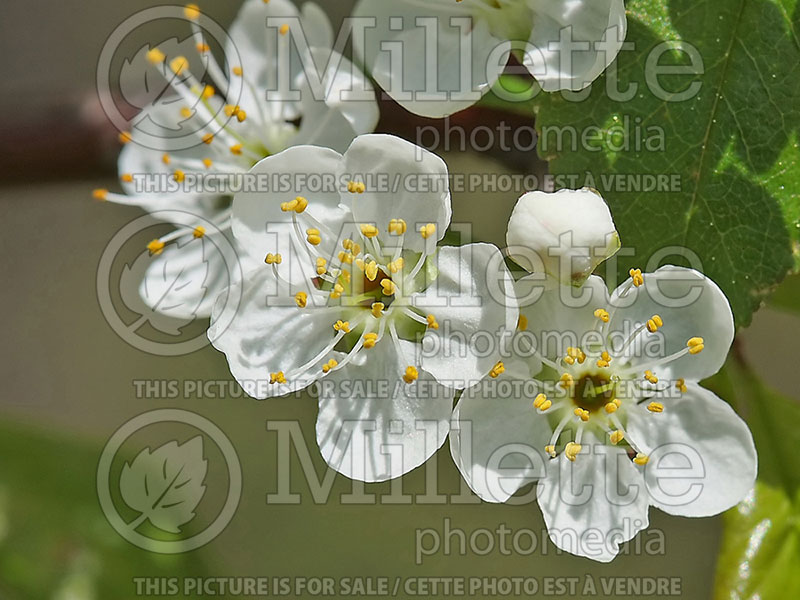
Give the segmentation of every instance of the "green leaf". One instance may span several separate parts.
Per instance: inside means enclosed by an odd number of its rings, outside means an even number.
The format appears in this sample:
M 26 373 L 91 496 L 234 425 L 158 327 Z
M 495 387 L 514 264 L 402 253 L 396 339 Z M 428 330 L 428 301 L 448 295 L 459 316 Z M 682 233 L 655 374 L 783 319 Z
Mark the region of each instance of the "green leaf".
M 747 325 L 758 306 L 789 269 L 800 266 L 800 133 L 800 41 L 796 0 L 635 0 L 628 3 L 629 23 L 628 39 L 636 49 L 619 53 L 616 89 L 626 92 L 633 83 L 638 87 L 631 100 L 611 100 L 605 87 L 613 87 L 613 70 L 595 82 L 586 100 L 569 102 L 562 94 L 541 94 L 537 99 L 540 155 L 549 161 L 556 187 L 592 186 L 602 193 L 610 205 L 624 245 L 635 250 L 635 256 L 620 256 L 620 273 L 645 264 L 655 252 L 669 246 L 685 247 L 699 256 L 703 271 L 720 285 L 730 300 L 738 325 Z M 646 65 L 652 50 L 663 44 L 691 44 L 703 60 L 703 74 L 661 75 L 658 80 L 665 91 L 674 94 L 689 90 L 692 84 L 700 84 L 699 92 L 682 102 L 660 99 L 647 84 L 646 70 L 653 80 L 653 68 Z M 691 66 L 690 54 L 669 49 L 658 58 L 658 65 Z M 653 177 L 663 176 L 654 189 L 633 187 L 653 182 Z M 668 262 L 689 264 L 671 255 Z

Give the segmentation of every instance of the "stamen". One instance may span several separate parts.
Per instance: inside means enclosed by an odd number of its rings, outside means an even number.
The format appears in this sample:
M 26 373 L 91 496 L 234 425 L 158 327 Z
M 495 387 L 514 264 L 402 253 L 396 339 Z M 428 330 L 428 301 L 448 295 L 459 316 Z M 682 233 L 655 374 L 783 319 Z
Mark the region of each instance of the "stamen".
M 402 219 L 392 219 L 389 223 L 388 228 L 388 232 L 395 235 L 402 235 L 406 233 L 407 227 L 406 222 Z
M 408 366 L 405 371 L 403 376 L 403 380 L 408 384 L 410 384 L 417 380 L 419 375 L 417 369 L 413 366 Z
M 600 359 L 596 360 L 596 365 L 600 368 L 608 368 L 612 359 L 610 355 L 607 351 L 602 351 Z
M 649 461 L 649 457 L 646 455 L 642 453 L 637 453 L 636 457 L 633 460 L 634 463 L 638 465 L 642 466 L 646 465 Z
M 370 349 L 374 347 L 378 339 L 378 334 L 373 332 L 364 334 L 363 338 L 363 348 Z
M 435 235 L 436 231 L 436 225 L 432 223 L 428 223 L 428 224 L 421 227 L 420 233 L 423 239 L 427 239 Z
M 166 165 L 170 164 L 170 159 L 171 161 L 169 154 L 165 153 L 162 156 L 162 162 Z
M 606 309 L 599 308 L 594 311 L 593 315 L 604 323 L 608 323 L 610 319 L 610 315 Z
M 647 406 L 647 410 L 654 413 L 662 413 L 664 410 L 664 405 L 658 402 L 652 402 Z
M 187 4 L 184 8 L 184 15 L 187 19 L 194 20 L 198 19 L 200 15 L 199 7 L 195 4 Z
M 574 442 L 570 442 L 566 445 L 564 453 L 568 460 L 572 462 L 576 460 L 577 455 L 581 452 L 582 446 Z
M 543 393 L 539 393 L 535 398 L 533 402 L 533 407 L 537 409 L 541 408 L 541 407 L 547 400 L 547 396 Z
M 390 296 L 394 295 L 397 290 L 397 285 L 390 279 L 382 279 L 381 282 L 382 291 L 385 296 Z
M 193 236 L 195 239 L 199 239 L 204 237 L 206 233 L 206 229 L 202 226 L 197 226 L 193 231 Z
M 659 380 L 658 379 L 651 370 L 646 370 L 644 374 L 644 378 L 652 384 L 657 384 Z
M 170 61 L 169 66 L 170 70 L 177 76 L 179 76 L 187 70 L 189 66 L 189 62 L 185 57 L 181 56 L 177 56 Z
M 435 318 L 436 317 L 432 314 L 428 314 L 426 318 L 427 326 L 432 329 L 437 330 L 439 329 L 439 325 Z
M 285 36 L 289 31 L 291 27 L 287 24 L 282 24 L 279 29 L 280 34 Z
M 611 444 L 616 445 L 620 443 L 624 438 L 624 432 L 620 430 L 614 430 L 610 435 L 610 440 Z
M 651 333 L 657 332 L 659 328 L 663 326 L 663 321 L 659 315 L 653 315 L 646 323 L 647 330 Z
M 365 274 L 366 278 L 370 281 L 374 281 L 377 277 L 379 269 L 378 270 L 378 265 L 376 261 L 370 261 L 369 263 L 365 264 L 364 269 Z
M 528 327 L 528 320 L 526 316 L 521 314 L 520 313 L 518 320 L 517 328 L 521 331 L 526 331 Z
M 233 74 L 239 77 L 243 76 L 243 70 L 241 66 L 234 66 L 232 69 Z
M 502 361 L 498 361 L 492 368 L 489 373 L 491 378 L 496 378 L 505 371 L 505 367 Z
M 268 253 L 265 258 L 265 263 L 269 265 L 277 264 L 281 264 L 282 260 L 281 254 L 276 254 Z
M 333 326 L 334 330 L 338 331 L 342 331 L 345 333 L 350 333 L 350 325 L 348 321 L 337 320 Z
M 323 373 L 327 373 L 333 369 L 338 365 L 338 361 L 334 359 L 330 359 L 327 363 L 322 366 L 322 369 Z
M 230 152 L 235 155 L 238 156 L 242 155 L 243 148 L 242 144 L 235 144 L 231 146 L 230 147 Z
M 381 318 L 382 314 L 385 307 L 384 303 L 380 302 L 374 302 L 371 307 L 371 312 L 375 318 Z
M 330 294 L 330 298 L 335 299 L 339 299 L 344 291 L 344 289 L 342 285 L 338 283 L 335 283 L 333 289 Z
M 366 189 L 365 184 L 361 182 L 349 181 L 347 187 L 348 192 L 353 193 L 360 193 L 358 194 L 364 193 Z
M 573 414 L 578 417 L 584 422 L 588 422 L 590 418 L 590 414 L 588 410 L 585 410 L 581 408 L 574 408 Z
M 366 224 L 362 224 L 360 228 L 363 235 L 368 238 L 374 238 L 379 234 L 379 230 L 373 225 Z
M 321 235 L 319 230 L 314 228 L 310 228 L 306 230 L 307 238 L 306 238 L 308 243 L 314 246 L 316 246 L 320 244 L 322 240 Z
M 107 200 L 109 192 L 107 189 L 98 188 L 98 189 L 93 190 L 92 195 L 94 199 L 103 201 Z
M 644 282 L 642 271 L 639 269 L 631 269 L 629 272 L 630 277 L 632 278 L 632 282 L 635 287 L 640 287 Z
M 127 144 L 131 142 L 132 140 L 132 136 L 130 132 L 125 131 L 118 133 L 118 140 L 123 144 Z
M 282 384 L 288 383 L 283 372 L 279 370 L 279 372 L 270 374 L 270 383 L 273 384 L 277 383 Z
M 320 257 L 316 259 L 316 271 L 318 275 L 324 275 L 328 269 L 326 267 L 327 263 L 326 259 Z M 317 244 L 321 242 L 321 238 L 317 235 L 318 240 Z
M 568 373 L 563 373 L 559 381 L 559 385 L 565 389 L 574 386 L 574 379 L 572 375 Z
M 146 54 L 146 60 L 155 66 L 164 62 L 166 58 L 165 54 L 157 47 L 153 47 Z
M 607 403 L 604 407 L 604 409 L 607 414 L 611 414 L 615 413 L 618 409 L 619 408 L 618 403 L 617 405 L 615 401 L 614 401 Z
M 687 386 L 685 385 L 685 381 L 683 378 L 679 378 L 676 382 L 676 388 L 682 393 L 686 393 L 687 389 Z
M 388 267 L 392 274 L 396 274 L 403 268 L 404 264 L 404 260 L 401 256 L 395 260 L 389 263 Z
M 147 248 L 151 256 L 158 255 L 162 253 L 165 247 L 165 243 L 159 239 L 155 239 L 147 244 Z
M 309 202 L 305 198 L 301 196 L 297 196 L 296 198 L 288 202 L 281 203 L 280 207 L 283 212 L 288 212 L 293 211 L 299 214 L 304 212 Z
M 295 295 L 295 299 L 296 303 L 299 308 L 306 308 L 307 304 L 308 297 L 306 293 L 301 291 Z
M 687 346 L 689 354 L 695 355 L 701 352 L 704 348 L 704 339 L 701 337 L 693 337 L 687 341 Z

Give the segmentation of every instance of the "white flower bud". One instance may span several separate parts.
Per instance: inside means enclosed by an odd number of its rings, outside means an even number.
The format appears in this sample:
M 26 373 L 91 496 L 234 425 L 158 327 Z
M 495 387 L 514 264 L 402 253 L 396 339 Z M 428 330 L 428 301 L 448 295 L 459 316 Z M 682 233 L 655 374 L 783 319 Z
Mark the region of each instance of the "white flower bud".
M 552 193 L 537 191 L 527 193 L 522 196 L 515 207 L 508 224 L 507 239 L 510 257 L 530 272 L 544 272 L 566 285 L 581 286 L 598 265 L 616 253 L 620 247 L 620 240 L 608 207 L 598 192 L 588 188 L 577 190 L 562 190 Z

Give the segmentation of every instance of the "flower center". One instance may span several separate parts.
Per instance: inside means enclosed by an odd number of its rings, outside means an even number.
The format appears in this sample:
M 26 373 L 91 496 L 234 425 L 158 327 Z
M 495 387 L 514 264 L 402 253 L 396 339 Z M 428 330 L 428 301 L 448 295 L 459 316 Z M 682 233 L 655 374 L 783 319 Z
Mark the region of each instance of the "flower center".
M 614 399 L 615 385 L 607 376 L 600 374 L 586 374 L 577 379 L 572 390 L 572 400 L 575 406 L 590 412 L 595 412 L 599 410 Z

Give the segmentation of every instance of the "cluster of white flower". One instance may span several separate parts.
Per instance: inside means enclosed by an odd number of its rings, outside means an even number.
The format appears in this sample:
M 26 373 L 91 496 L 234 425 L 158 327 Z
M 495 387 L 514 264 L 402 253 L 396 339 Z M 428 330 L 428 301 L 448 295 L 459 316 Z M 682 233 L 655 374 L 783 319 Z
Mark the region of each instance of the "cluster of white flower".
M 694 270 L 665 266 L 650 274 L 635 270 L 612 294 L 593 271 L 621 247 L 606 202 L 591 189 L 522 195 L 509 221 L 506 252 L 490 244 L 443 245 L 452 215 L 447 167 L 441 158 L 395 136 L 373 134 L 378 115 L 376 101 L 347 103 L 341 91 L 371 85 L 352 64 L 338 56 L 325 73 L 327 97 L 316 101 L 267 100 L 268 79 L 279 66 L 276 55 L 264 53 L 267 18 L 299 19 L 308 38 L 325 43 L 312 51 L 330 59 L 333 33 L 321 10 L 307 3 L 301 13 L 287 0 L 247 0 L 230 33 L 243 63 L 211 68 L 213 84 L 194 80 L 183 57 L 167 58 L 155 47 L 146 58 L 171 81 L 187 119 L 204 119 L 195 148 L 171 152 L 142 147 L 133 133 L 119 160 L 123 185 L 132 173 L 167 173 L 178 180 L 193 172 L 240 172 L 283 183 L 280 189 L 241 191 L 232 198 L 194 193 L 171 195 L 97 192 L 97 196 L 151 210 L 192 210 L 215 223 L 239 250 L 243 276 L 234 282 L 213 273 L 198 286 L 166 293 L 204 295 L 201 314 L 210 315 L 209 340 L 226 355 L 232 375 L 255 398 L 280 396 L 318 385 L 319 409 L 316 431 L 319 449 L 330 466 L 348 477 L 372 483 L 398 477 L 424 463 L 449 439 L 452 458 L 473 492 L 488 502 L 505 502 L 525 484 L 538 479 L 538 501 L 550 531 L 598 529 L 608 534 L 626 520 L 640 524 L 594 555 L 553 534 L 555 543 L 567 551 L 606 561 L 615 557 L 619 545 L 647 526 L 649 505 L 683 516 L 715 515 L 742 500 L 755 482 L 756 456 L 750 432 L 729 406 L 697 383 L 720 369 L 733 340 L 733 318 L 726 298 L 715 284 Z M 506 48 L 548 90 L 585 88 L 615 58 L 625 34 L 623 0 L 360 0 L 354 13 L 374 22 L 353 48 L 375 80 L 409 111 L 440 117 L 473 104 L 497 79 L 504 65 L 485 69 L 497 48 Z M 207 232 L 191 227 L 150 243 L 150 253 L 182 270 L 202 260 L 189 244 L 165 246 L 180 237 L 199 238 Z M 565 65 L 557 49 L 566 26 L 591 48 Z M 426 73 L 425 45 L 438 38 L 438 70 Z M 271 32 L 279 45 L 291 39 L 288 25 Z M 432 80 L 447 98 L 423 99 Z M 507 257 L 529 272 L 522 277 L 511 276 Z M 228 286 L 236 287 L 237 306 L 221 300 Z M 237 80 L 244 83 L 239 100 L 227 97 Z M 567 497 L 577 482 L 590 492 Z M 302 88 L 303 69 L 290 75 Z M 465 63 L 473 78 L 457 76 Z M 152 271 L 167 268 L 154 259 Z

